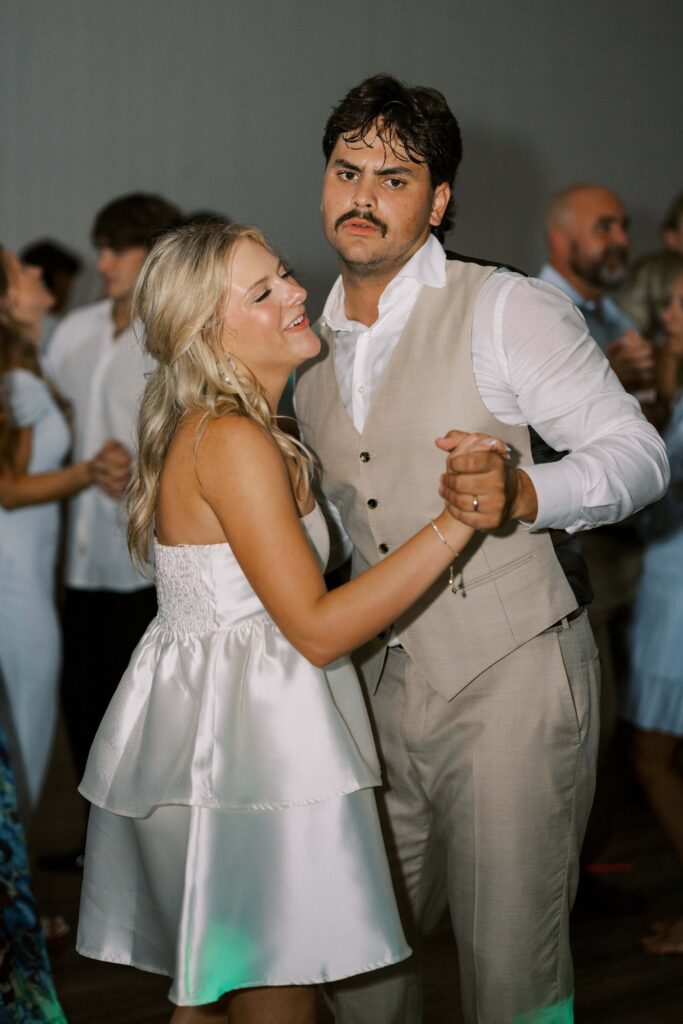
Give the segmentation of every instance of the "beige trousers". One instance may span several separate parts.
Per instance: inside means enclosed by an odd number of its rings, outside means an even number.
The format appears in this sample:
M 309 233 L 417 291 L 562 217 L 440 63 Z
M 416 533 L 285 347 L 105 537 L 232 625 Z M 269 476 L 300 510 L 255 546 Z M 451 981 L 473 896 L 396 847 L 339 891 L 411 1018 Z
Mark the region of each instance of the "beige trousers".
M 464 1020 L 469 1024 L 495 1024 L 570 1021 L 573 980 L 568 919 L 577 884 L 580 847 L 593 795 L 598 732 L 599 672 L 597 652 L 585 612 L 574 620 L 552 627 L 487 670 L 449 702 L 439 695 L 400 648 L 389 651 L 377 691 L 370 701 L 383 763 L 385 785 L 380 797 L 386 825 L 385 836 L 408 940 L 418 949 L 419 935 L 448 901 L 458 947 Z M 421 1019 L 419 954 L 404 964 L 334 985 L 332 996 L 337 1024 L 417 1024 Z

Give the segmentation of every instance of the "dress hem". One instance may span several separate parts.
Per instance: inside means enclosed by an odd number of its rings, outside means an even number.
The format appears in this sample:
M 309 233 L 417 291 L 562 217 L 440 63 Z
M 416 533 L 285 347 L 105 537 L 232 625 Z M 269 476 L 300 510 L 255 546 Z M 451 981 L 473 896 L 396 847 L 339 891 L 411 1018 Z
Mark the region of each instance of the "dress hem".
M 203 996 L 200 1002 L 177 1002 L 168 995 L 169 1001 L 178 1006 L 202 1006 L 216 1001 L 226 994 L 248 988 L 265 987 L 278 987 L 300 985 L 314 986 L 337 981 L 367 973 L 397 964 L 407 959 L 413 954 L 413 950 L 406 946 L 405 951 L 398 955 L 340 974 L 331 974 L 323 977 L 300 979 L 291 979 L 253 980 L 239 984 L 233 988 L 222 990 L 209 999 Z M 159 968 L 146 965 L 129 958 L 107 956 L 83 949 L 77 945 L 75 950 L 82 956 L 104 962 L 128 966 L 151 973 L 173 979 L 174 976 Z
M 374 781 L 358 782 L 353 785 L 323 795 L 295 801 L 272 803 L 233 804 L 198 799 L 172 799 L 162 800 L 153 804 L 146 810 L 136 811 L 117 809 L 106 803 L 89 796 L 84 787 L 78 786 L 78 792 L 92 805 L 117 816 L 135 819 L 143 819 L 150 816 L 157 808 L 167 806 L 182 806 L 217 811 L 233 812 L 238 811 L 252 812 L 285 810 L 318 804 L 357 792 L 382 786 L 381 777 L 375 776 Z

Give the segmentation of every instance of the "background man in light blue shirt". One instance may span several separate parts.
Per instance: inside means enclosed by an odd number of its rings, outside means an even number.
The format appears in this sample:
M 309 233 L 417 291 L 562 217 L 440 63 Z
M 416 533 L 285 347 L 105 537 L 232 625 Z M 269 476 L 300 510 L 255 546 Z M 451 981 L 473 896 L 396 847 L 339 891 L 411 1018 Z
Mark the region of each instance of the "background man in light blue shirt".
M 594 185 L 573 185 L 556 194 L 550 202 L 546 216 L 548 257 L 539 274 L 540 278 L 555 285 L 567 294 L 584 315 L 591 335 L 605 353 L 615 373 L 625 388 L 635 392 L 651 388 L 654 378 L 654 357 L 651 343 L 639 335 L 632 320 L 622 312 L 608 294 L 625 276 L 629 252 L 629 220 L 623 203 L 610 189 Z

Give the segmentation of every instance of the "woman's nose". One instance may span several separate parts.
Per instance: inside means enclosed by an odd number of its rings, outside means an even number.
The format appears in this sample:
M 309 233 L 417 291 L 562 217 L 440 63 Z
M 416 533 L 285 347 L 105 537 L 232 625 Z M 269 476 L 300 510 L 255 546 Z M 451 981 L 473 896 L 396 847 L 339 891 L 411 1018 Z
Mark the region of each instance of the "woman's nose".
M 294 279 L 291 277 L 287 283 L 289 287 L 289 294 L 288 299 L 291 305 L 304 302 L 307 297 L 307 290 Z

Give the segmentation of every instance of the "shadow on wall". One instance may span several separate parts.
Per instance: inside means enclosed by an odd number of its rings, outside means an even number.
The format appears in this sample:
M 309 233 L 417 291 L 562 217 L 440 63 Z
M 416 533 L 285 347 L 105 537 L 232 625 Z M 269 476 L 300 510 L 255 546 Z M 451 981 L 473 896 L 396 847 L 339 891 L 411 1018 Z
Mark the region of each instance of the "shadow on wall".
M 545 253 L 543 220 L 545 204 L 551 193 L 565 183 L 551 184 L 540 154 L 523 139 L 497 130 L 493 132 L 480 125 L 463 124 L 462 128 L 464 148 L 463 162 L 457 178 L 455 192 L 457 205 L 455 227 L 447 236 L 447 246 L 463 254 L 510 264 L 530 274 L 537 273 Z

